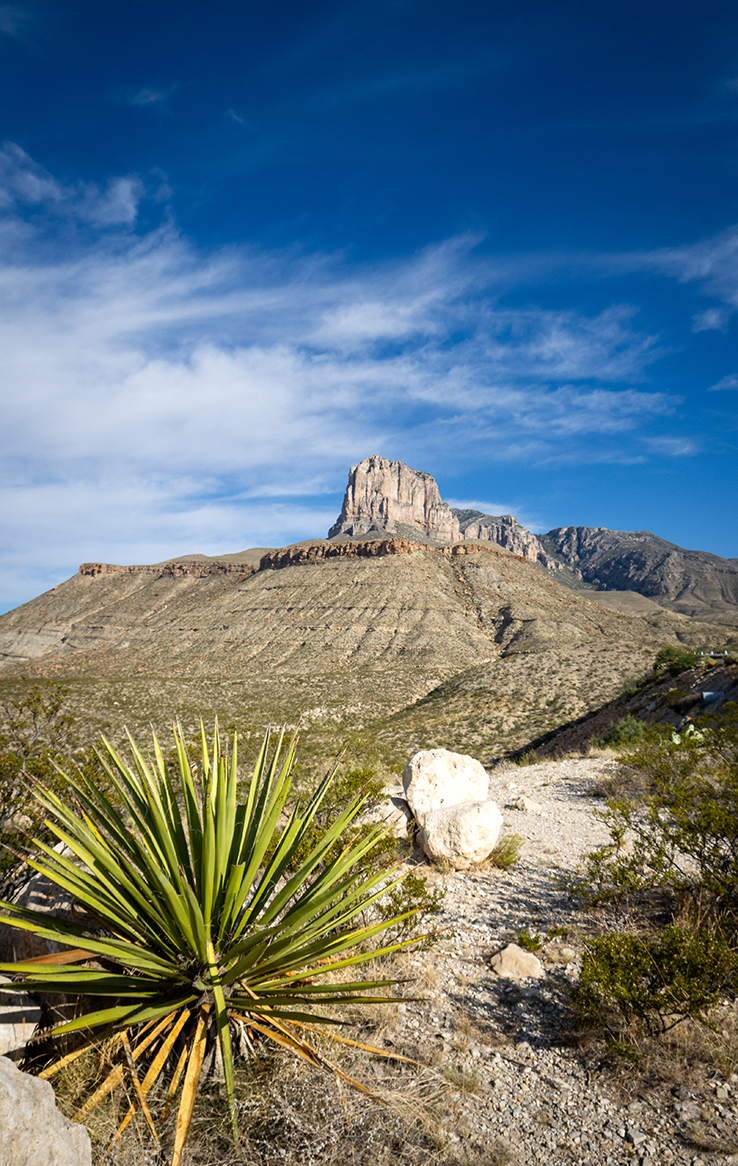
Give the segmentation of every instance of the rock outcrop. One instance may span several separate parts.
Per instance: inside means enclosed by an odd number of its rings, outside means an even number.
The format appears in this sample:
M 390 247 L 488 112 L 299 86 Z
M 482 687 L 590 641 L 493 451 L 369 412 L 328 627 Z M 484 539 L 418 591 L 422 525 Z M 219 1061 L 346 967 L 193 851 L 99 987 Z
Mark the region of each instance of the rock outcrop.
M 84 1126 L 70 1122 L 57 1108 L 53 1088 L 48 1082 L 19 1071 L 10 1059 L 0 1056 L 0 1161 L 3 1166 L 91 1166 L 92 1159 L 90 1138 Z
M 473 757 L 453 752 L 443 748 L 419 751 L 411 757 L 403 772 L 403 785 L 408 803 L 419 825 L 424 826 L 427 813 L 463 803 L 484 801 L 488 795 L 489 777 L 481 763 Z
M 258 570 L 257 566 L 246 563 L 218 562 L 204 562 L 196 561 L 180 561 L 151 565 L 122 565 L 90 562 L 81 564 L 78 573 L 83 576 L 97 577 L 102 575 L 149 574 L 159 577 L 181 578 L 185 577 L 202 578 L 211 575 L 230 575 L 245 576 Z
M 508 551 L 535 563 L 539 563 L 549 570 L 558 570 L 561 566 L 555 558 L 547 554 L 538 538 L 523 526 L 511 515 L 493 516 L 474 510 L 453 509 L 452 513 L 458 518 L 462 537 L 466 539 L 491 542 Z
M 341 513 L 328 534 L 329 539 L 399 534 L 410 538 L 413 528 L 434 543 L 451 543 L 468 539 L 489 542 L 549 569 L 558 569 L 558 561 L 548 555 L 536 537 L 511 515 L 492 516 L 476 510 L 454 509 L 443 503 L 435 479 L 425 472 L 413 470 L 402 462 L 390 461 L 374 454 L 351 468 Z
M 408 527 L 421 532 L 435 541 L 452 542 L 461 538 L 459 522 L 447 504 L 442 502 L 435 479 L 429 474 L 411 469 L 400 461 L 391 461 L 374 454 L 351 468 L 341 514 L 327 535 L 331 539 L 341 535 L 360 536 L 371 532 L 406 533 L 399 528 Z
M 706 552 L 686 550 L 647 531 L 616 531 L 605 528 L 561 527 L 537 537 L 510 515 L 495 516 L 471 509 L 455 509 L 442 502 L 436 482 L 429 474 L 414 470 L 399 461 L 389 461 L 375 454 L 352 467 L 340 516 L 327 535 L 331 539 L 399 536 L 412 539 L 414 530 L 427 541 L 440 545 L 467 541 L 488 542 L 556 574 L 559 581 L 568 587 L 639 594 L 677 613 L 732 626 L 738 625 L 738 559 L 724 559 Z

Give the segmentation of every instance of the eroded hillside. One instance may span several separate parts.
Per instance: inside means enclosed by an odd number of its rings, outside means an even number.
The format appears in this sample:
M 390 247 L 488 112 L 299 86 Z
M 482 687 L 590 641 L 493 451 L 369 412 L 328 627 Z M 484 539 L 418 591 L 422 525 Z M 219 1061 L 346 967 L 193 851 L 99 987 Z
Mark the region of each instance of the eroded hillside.
M 0 643 L 7 682 L 21 675 L 75 680 L 89 705 L 106 695 L 104 724 L 111 730 L 121 724 L 131 687 L 147 688 L 148 721 L 168 720 L 181 707 L 180 692 L 188 691 L 188 704 L 219 708 L 218 692 L 227 697 L 225 705 L 257 724 L 269 720 L 349 721 L 398 744 L 441 743 L 495 755 L 607 701 L 650 660 L 656 648 L 667 642 L 697 644 L 720 637 L 720 631 L 649 605 L 642 615 L 626 614 L 599 604 L 591 593 L 573 592 L 528 561 L 485 544 L 469 542 L 439 549 L 394 538 L 356 543 L 317 541 L 265 555 L 258 570 L 242 560 L 230 570 L 126 570 L 81 574 L 0 619 Z M 175 699 L 159 711 L 165 690 Z

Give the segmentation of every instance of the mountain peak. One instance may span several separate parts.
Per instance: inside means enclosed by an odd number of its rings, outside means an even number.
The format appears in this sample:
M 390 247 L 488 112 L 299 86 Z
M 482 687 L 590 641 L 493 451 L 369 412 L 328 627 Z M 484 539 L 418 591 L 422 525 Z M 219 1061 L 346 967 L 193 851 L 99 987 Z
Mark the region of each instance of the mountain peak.
M 393 534 L 402 533 L 401 528 L 412 528 L 436 542 L 455 542 L 462 537 L 458 520 L 447 504 L 442 502 L 436 481 L 430 474 L 412 469 L 400 461 L 390 461 L 377 454 L 373 454 L 350 469 L 341 513 L 328 533 L 328 539 L 345 535 L 356 537 L 373 532 Z
M 557 568 L 558 564 L 547 555 L 538 539 L 511 515 L 496 517 L 476 510 L 451 508 L 442 501 L 436 481 L 430 474 L 412 469 L 400 461 L 389 461 L 376 453 L 351 468 L 341 513 L 328 533 L 328 538 L 365 536 L 369 534 L 400 534 L 407 537 L 415 530 L 434 543 L 452 543 L 468 539 L 489 542 L 520 556 L 549 568 Z

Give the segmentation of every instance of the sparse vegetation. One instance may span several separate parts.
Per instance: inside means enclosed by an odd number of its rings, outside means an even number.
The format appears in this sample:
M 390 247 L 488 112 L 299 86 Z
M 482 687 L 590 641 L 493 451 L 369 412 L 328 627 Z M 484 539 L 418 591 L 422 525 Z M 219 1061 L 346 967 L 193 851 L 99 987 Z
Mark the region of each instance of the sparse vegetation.
M 518 833 L 512 833 L 504 836 L 500 839 L 487 860 L 491 865 L 499 869 L 506 870 L 510 868 L 518 861 L 524 840 Z
M 586 945 L 581 981 L 573 999 L 585 1023 L 606 1026 L 613 1048 L 628 1049 L 627 1028 L 637 1019 L 652 1036 L 688 1019 L 705 1022 L 722 995 L 734 993 L 738 975 L 738 705 L 728 706 L 722 721 L 706 720 L 692 736 L 652 727 L 622 762 L 640 775 L 642 796 L 634 800 L 622 793 L 610 799 L 605 815 L 614 844 L 593 852 L 572 886 L 591 903 L 615 902 L 638 915 L 639 929 L 593 939 Z
M 525 927 L 519 931 L 516 942 L 519 946 L 530 952 L 534 952 L 540 950 L 543 946 L 544 941 L 539 933 L 532 933 Z
M 676 676 L 697 666 L 701 659 L 699 651 L 673 645 L 668 645 L 659 650 L 654 660 L 653 671 L 658 676 L 668 673 L 669 675 Z
M 640 740 L 647 727 L 646 723 L 629 714 L 617 720 L 602 738 L 596 739 L 591 739 L 591 745 L 595 747 L 611 747 L 617 750 L 631 745 Z

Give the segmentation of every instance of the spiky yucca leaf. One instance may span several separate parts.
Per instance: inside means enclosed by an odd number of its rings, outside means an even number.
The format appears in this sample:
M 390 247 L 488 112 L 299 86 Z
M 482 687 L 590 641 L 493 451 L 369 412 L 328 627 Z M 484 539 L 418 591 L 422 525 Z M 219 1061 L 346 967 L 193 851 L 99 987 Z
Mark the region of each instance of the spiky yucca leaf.
M 166 1110 L 183 1082 L 171 1166 L 178 1166 L 188 1133 L 201 1070 L 208 1047 L 218 1043 L 236 1138 L 232 1025 L 236 1023 L 270 1038 L 313 1065 L 344 1075 L 302 1036 L 307 1023 L 336 1024 L 335 1019 L 315 1011 L 315 1006 L 348 1001 L 387 1002 L 378 992 L 395 981 L 334 981 L 335 974 L 407 945 L 411 939 L 370 950 L 366 944 L 413 912 L 367 926 L 362 915 L 390 886 L 387 868 L 368 873 L 363 863 L 385 831 L 381 824 L 337 850 L 336 845 L 360 812 L 364 799 L 358 795 L 323 833 L 296 869 L 295 859 L 328 792 L 332 773 L 321 782 L 305 806 L 295 805 L 282 831 L 279 825 L 290 790 L 296 738 L 285 747 L 282 734 L 273 749 L 267 732 L 244 801 L 237 800 L 237 740 L 224 750 L 216 723 L 211 753 L 203 731 L 199 773 L 191 766 L 181 729 L 174 727 L 177 782 L 173 780 L 154 735 L 152 761 L 129 739 L 134 764 L 128 764 L 107 740 L 99 756 L 109 782 L 109 793 L 80 771 L 68 777 L 68 797 L 40 787 L 35 796 L 47 812 L 46 825 L 69 852 L 35 841 L 28 863 L 74 897 L 88 912 L 85 924 L 59 920 L 32 909 L 0 902 L 0 920 L 72 948 L 55 959 L 0 965 L 1 972 L 23 977 L 26 990 L 100 998 L 100 1006 L 60 1026 L 59 1033 L 83 1030 L 90 1044 L 103 1028 L 118 1032 L 119 1058 L 106 1080 L 76 1115 L 80 1118 L 126 1079 L 134 1102 L 152 1122 L 147 1099 L 157 1081 L 170 1070 Z M 141 1080 L 136 1065 L 143 1057 L 149 1066 Z M 314 983 L 329 974 L 331 982 Z

